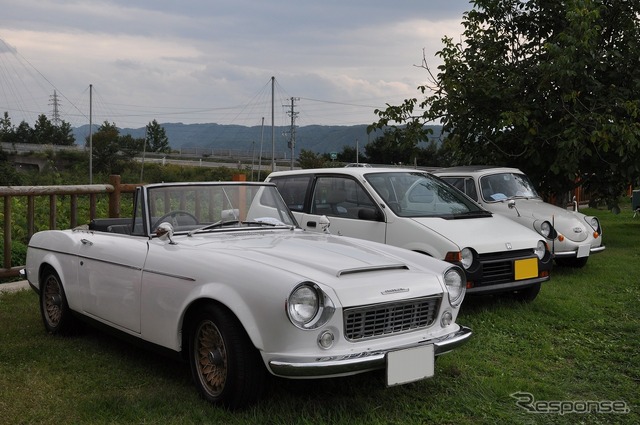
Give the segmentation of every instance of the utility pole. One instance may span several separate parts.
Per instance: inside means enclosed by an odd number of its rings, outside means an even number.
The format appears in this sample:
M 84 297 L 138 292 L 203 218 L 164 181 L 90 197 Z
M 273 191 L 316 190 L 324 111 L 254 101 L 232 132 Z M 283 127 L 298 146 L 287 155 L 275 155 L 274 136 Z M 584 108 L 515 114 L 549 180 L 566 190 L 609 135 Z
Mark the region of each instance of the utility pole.
M 296 127 L 295 126 L 295 118 L 299 113 L 295 111 L 295 101 L 301 100 L 300 98 L 292 97 L 290 99 L 291 102 L 290 107 L 288 114 L 291 118 L 290 130 L 288 146 L 291 152 L 291 163 L 290 167 L 293 171 L 294 167 L 294 156 Z

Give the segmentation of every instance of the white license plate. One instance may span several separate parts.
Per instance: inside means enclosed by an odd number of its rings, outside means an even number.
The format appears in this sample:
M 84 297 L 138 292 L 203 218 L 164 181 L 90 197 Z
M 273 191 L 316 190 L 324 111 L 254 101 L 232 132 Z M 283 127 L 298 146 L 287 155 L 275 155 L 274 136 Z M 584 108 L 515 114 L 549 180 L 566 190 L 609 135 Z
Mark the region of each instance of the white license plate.
M 387 385 L 390 386 L 403 384 L 420 380 L 430 377 L 434 375 L 434 345 L 426 345 L 408 349 L 390 352 L 386 354 L 387 372 Z
M 584 245 L 580 245 L 577 252 L 577 258 L 588 257 L 590 253 L 590 248 L 591 248 L 590 244 L 586 244 Z

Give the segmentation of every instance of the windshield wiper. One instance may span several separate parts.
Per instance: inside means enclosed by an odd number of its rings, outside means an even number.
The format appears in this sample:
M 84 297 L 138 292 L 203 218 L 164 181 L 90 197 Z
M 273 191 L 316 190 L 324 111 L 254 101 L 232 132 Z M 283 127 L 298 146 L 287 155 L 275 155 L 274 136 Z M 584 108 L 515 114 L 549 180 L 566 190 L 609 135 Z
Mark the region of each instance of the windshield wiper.
M 455 219 L 476 218 L 479 217 L 491 217 L 492 215 L 493 214 L 489 211 L 483 210 L 479 210 L 475 211 L 469 211 L 461 213 L 454 214 L 453 217 Z
M 277 224 L 272 222 L 258 221 L 242 221 L 241 224 L 251 225 L 266 226 L 274 227 L 280 224 Z M 279 225 L 283 225 L 285 224 L 281 224 Z
M 187 236 L 191 236 L 196 233 L 203 231 L 225 226 L 228 225 L 232 225 L 240 223 L 240 221 L 238 220 L 221 220 L 214 223 L 206 225 L 202 227 L 193 230 L 187 233 Z

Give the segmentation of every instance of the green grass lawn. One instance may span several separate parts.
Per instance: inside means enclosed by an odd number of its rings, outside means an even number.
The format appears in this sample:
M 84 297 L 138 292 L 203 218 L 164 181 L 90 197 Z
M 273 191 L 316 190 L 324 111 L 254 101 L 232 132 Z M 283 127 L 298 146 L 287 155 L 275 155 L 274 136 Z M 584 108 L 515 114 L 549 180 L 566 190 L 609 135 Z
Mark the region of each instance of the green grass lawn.
M 591 258 L 583 269 L 554 268 L 551 281 L 545 284 L 537 300 L 526 305 L 495 297 L 466 298 L 458 321 L 472 328 L 475 334 L 468 344 L 438 359 L 435 378 L 408 385 L 386 389 L 380 372 L 330 380 L 294 381 L 272 378 L 266 398 L 248 410 L 232 413 L 214 407 L 200 399 L 190 379 L 188 366 L 135 347 L 91 329 L 71 339 L 46 335 L 39 315 L 37 297 L 31 290 L 0 295 L 0 422 L 9 424 L 124 423 L 311 424 L 316 423 L 365 424 L 539 424 L 640 424 L 640 221 L 627 209 L 617 216 L 602 210 L 594 211 L 603 222 L 606 251 Z M 518 405 L 513 393 L 528 393 L 540 409 L 569 408 L 584 409 L 586 400 L 605 408 L 616 401 L 630 409 L 630 413 L 531 413 Z

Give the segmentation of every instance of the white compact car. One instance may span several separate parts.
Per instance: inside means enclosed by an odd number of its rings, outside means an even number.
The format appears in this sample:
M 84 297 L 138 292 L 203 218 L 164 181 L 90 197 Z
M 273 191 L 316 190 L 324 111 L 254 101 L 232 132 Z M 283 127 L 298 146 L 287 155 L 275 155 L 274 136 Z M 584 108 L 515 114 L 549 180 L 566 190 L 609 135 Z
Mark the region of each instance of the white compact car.
M 589 216 L 544 202 L 537 193 L 529 178 L 519 169 L 513 168 L 486 166 L 463 166 L 436 170 L 434 173 L 466 194 L 485 208 L 495 213 L 503 215 L 536 231 L 546 239 L 552 250 L 557 264 L 578 267 L 584 266 L 591 254 L 602 252 L 605 248 L 602 241 L 602 229 L 597 217 Z
M 499 215 L 492 214 L 438 178 L 426 172 L 413 169 L 349 167 L 272 172 L 266 179 L 275 183 L 300 225 L 310 231 L 324 231 L 323 221 L 330 219 L 330 233 L 380 242 L 414 251 L 459 265 L 465 269 L 468 292 L 477 294 L 508 293 L 521 300 L 530 301 L 537 296 L 542 282 L 549 280 L 553 257 L 542 237 L 532 230 Z
M 300 229 L 274 185 L 265 183 L 222 182 L 154 184 L 137 188 L 132 218 L 92 220 L 91 224 L 70 230 L 50 230 L 37 233 L 29 241 L 25 274 L 32 288 L 39 294 L 40 309 L 45 328 L 54 335 L 72 332 L 79 317 L 188 360 L 196 386 L 206 400 L 231 408 L 243 407 L 259 399 L 268 373 L 285 378 L 321 378 L 343 376 L 384 368 L 388 385 L 402 384 L 433 376 L 435 357 L 454 349 L 471 337 L 471 330 L 455 323 L 466 289 L 466 277 L 460 267 L 395 247 L 355 239 L 306 232 Z

